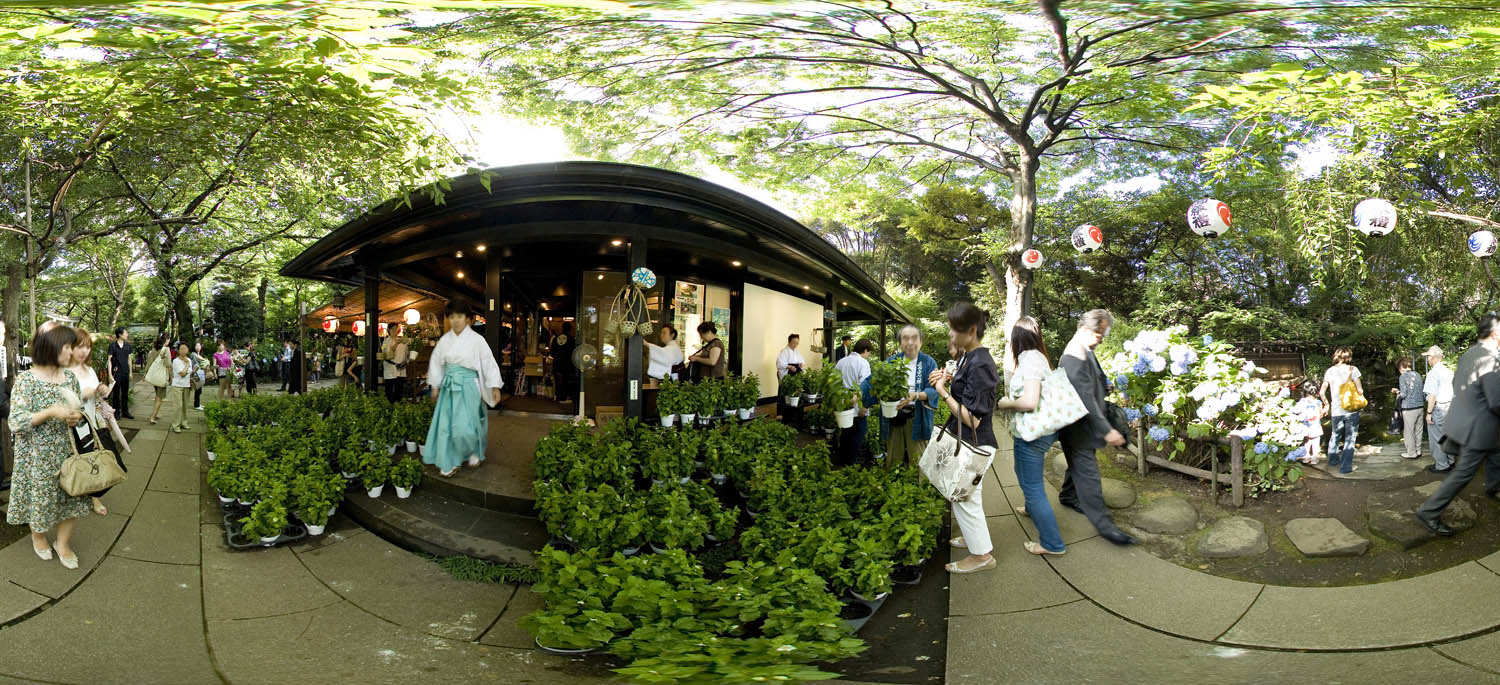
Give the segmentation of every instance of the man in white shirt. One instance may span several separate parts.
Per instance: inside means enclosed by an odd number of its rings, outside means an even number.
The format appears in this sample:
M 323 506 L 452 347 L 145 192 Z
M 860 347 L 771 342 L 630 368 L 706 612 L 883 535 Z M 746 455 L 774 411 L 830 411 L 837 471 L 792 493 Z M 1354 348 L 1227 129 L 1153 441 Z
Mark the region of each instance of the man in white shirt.
M 683 363 L 685 358 L 683 350 L 677 342 L 678 333 L 673 325 L 666 324 L 661 327 L 659 334 L 660 345 L 645 341 L 648 355 L 647 376 L 660 380 L 668 378 L 671 374 L 671 369 L 675 366 Z
M 863 339 L 855 343 L 849 354 L 845 355 L 835 366 L 842 376 L 844 387 L 856 395 L 857 412 L 853 427 L 841 431 L 835 465 L 846 466 L 854 465 L 862 453 L 867 425 L 866 407 L 871 369 L 868 359 L 873 349 L 873 343 Z M 823 398 L 823 402 L 829 402 L 833 398 Z
M 1429 370 L 1425 378 L 1423 390 L 1426 400 L 1426 419 L 1430 450 L 1435 463 L 1427 467 L 1427 471 L 1435 473 L 1447 472 L 1453 468 L 1453 459 L 1439 446 L 1439 441 L 1442 437 L 1446 418 L 1454 394 L 1454 372 L 1443 363 L 1444 351 L 1434 344 L 1424 354 L 1429 366 Z
M 805 370 L 805 361 L 797 348 L 800 343 L 800 336 L 794 333 L 789 335 L 787 345 L 778 355 L 776 362 L 778 380 L 783 378 L 794 370 L 799 373 Z

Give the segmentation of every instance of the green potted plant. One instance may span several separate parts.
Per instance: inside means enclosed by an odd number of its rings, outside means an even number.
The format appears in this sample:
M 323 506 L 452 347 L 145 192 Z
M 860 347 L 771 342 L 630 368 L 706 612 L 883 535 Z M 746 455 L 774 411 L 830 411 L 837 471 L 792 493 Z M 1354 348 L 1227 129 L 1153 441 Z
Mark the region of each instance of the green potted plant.
M 738 419 L 747 420 L 751 418 L 756 404 L 760 396 L 760 387 L 758 375 L 749 372 L 739 379 L 737 386 L 739 403 L 738 410 Z
M 367 491 L 368 497 L 377 498 L 382 494 L 383 488 L 389 480 L 392 466 L 388 455 L 381 451 L 371 451 L 364 452 L 361 457 L 359 475 L 362 485 Z
M 907 397 L 907 366 L 899 361 L 887 362 L 878 360 L 873 362 L 870 383 L 872 393 L 880 403 L 882 416 L 886 418 L 896 417 L 899 403 Z
M 799 407 L 804 389 L 804 381 L 807 377 L 807 374 L 801 373 L 794 373 L 783 377 L 780 382 L 780 391 L 785 403 L 790 407 Z
M 893 565 L 888 547 L 882 538 L 883 532 L 868 530 L 854 538 L 848 561 L 849 579 L 849 590 L 854 599 L 867 603 L 881 603 L 891 590 Z
M 353 480 L 358 478 L 363 458 L 366 450 L 353 444 L 356 441 L 352 439 L 339 450 L 337 457 L 337 463 L 343 477 L 347 480 Z
M 313 469 L 296 477 L 292 493 L 296 500 L 298 517 L 306 525 L 309 535 L 323 535 L 328 520 L 336 508 L 336 498 L 341 498 L 345 484 L 342 478 L 325 470 Z
M 680 487 L 664 487 L 652 493 L 651 500 L 651 511 L 654 517 L 655 529 L 651 537 L 651 546 L 654 552 L 663 553 L 669 549 L 695 549 L 703 545 L 704 537 L 709 531 L 709 522 L 707 517 L 695 510 L 688 494 Z
M 287 515 L 284 497 L 266 497 L 254 505 L 249 515 L 242 519 L 241 535 L 249 540 L 255 540 L 264 545 L 274 544 L 280 537 L 287 524 Z
M 682 402 L 682 387 L 679 382 L 671 379 L 664 379 L 661 384 L 657 400 L 658 414 L 659 412 L 662 427 L 671 427 L 681 410 Z
M 852 428 L 855 416 L 858 410 L 858 391 L 840 388 L 827 394 L 824 401 L 829 404 L 834 412 L 838 428 L 843 429 Z
M 703 428 L 708 427 L 711 423 L 718 410 L 717 386 L 712 379 L 706 379 L 693 385 L 691 394 L 696 423 L 698 427 Z
M 402 500 L 410 497 L 412 490 L 420 483 L 423 471 L 421 462 L 416 458 L 408 456 L 399 460 L 391 467 L 390 482 L 395 486 L 397 497 Z

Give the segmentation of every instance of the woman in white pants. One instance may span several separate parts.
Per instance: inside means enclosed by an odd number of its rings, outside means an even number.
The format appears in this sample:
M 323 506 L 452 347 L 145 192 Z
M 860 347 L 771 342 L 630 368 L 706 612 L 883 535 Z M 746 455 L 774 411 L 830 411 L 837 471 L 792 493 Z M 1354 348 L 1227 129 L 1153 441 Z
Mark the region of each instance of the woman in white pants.
M 934 370 L 929 379 L 941 400 L 949 405 L 950 417 L 945 429 L 970 444 L 995 449 L 998 444 L 989 418 L 996 405 L 996 390 L 1000 381 L 998 369 L 988 349 L 981 344 L 989 315 L 971 303 L 959 302 L 947 312 L 952 346 L 961 357 L 953 374 L 942 368 Z M 950 573 L 971 573 L 995 568 L 996 563 L 991 553 L 992 545 L 983 508 L 982 489 L 978 488 L 965 500 L 953 503 L 953 515 L 962 535 L 949 542 L 954 548 L 967 548 L 970 556 L 945 566 Z

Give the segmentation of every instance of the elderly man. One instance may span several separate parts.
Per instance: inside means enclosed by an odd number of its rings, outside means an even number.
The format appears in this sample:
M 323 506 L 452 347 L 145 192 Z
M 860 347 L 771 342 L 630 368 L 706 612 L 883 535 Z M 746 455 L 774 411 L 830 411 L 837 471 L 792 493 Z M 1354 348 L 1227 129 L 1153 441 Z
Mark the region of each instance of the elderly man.
M 907 372 L 907 395 L 900 404 L 900 410 L 895 418 L 888 419 L 882 418 L 882 436 L 886 436 L 887 457 L 884 464 L 889 469 L 904 463 L 914 466 L 918 464 L 932 433 L 937 395 L 936 390 L 929 381 L 929 376 L 937 367 L 934 359 L 921 351 L 922 335 L 918 326 L 908 324 L 898 332 L 901 352 L 886 361 L 905 364 Z
M 1477 327 L 1478 341 L 1460 356 L 1455 372 L 1451 410 L 1447 417 L 1442 446 L 1452 454 L 1456 451 L 1458 458 L 1452 470 L 1437 489 L 1416 511 L 1417 519 L 1434 534 L 1446 536 L 1455 532 L 1441 520 L 1440 516 L 1453 499 L 1474 477 L 1482 463 L 1486 465 L 1487 479 L 1486 495 L 1493 495 L 1500 487 L 1500 443 L 1500 355 L 1500 316 L 1492 312 L 1481 317 Z
M 1429 369 L 1426 375 L 1423 390 L 1425 400 L 1429 447 L 1435 463 L 1427 467 L 1427 471 L 1435 473 L 1447 472 L 1453 468 L 1452 458 L 1442 450 L 1439 442 L 1443 434 L 1447 414 L 1453 398 L 1454 372 L 1443 363 L 1444 353 L 1440 347 L 1433 345 L 1424 353 Z

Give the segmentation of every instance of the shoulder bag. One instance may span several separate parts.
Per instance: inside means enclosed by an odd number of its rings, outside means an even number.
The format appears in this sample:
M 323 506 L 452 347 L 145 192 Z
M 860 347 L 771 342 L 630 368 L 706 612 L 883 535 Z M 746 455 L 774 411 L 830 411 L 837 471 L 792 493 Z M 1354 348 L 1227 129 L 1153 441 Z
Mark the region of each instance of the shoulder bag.
M 994 458 L 994 448 L 970 444 L 942 426 L 928 443 L 919 462 L 919 469 L 945 499 L 954 502 L 965 501 L 977 491 Z M 957 422 L 960 432 L 964 425 L 962 419 Z M 975 434 L 977 443 L 977 428 Z
M 158 354 L 153 361 L 145 376 L 145 380 L 150 384 L 156 387 L 166 387 L 170 381 L 169 373 L 164 362 L 165 354 Z
M 69 434 L 69 442 L 73 455 L 64 460 L 59 473 L 59 484 L 68 495 L 78 497 L 101 491 L 123 482 L 127 476 L 120 466 L 114 453 L 101 447 L 102 443 L 86 415 L 83 419 L 89 426 L 90 432 L 94 434 L 94 443 L 95 449 L 83 454 L 78 453 L 76 440 L 73 435 Z
M 1062 368 L 1055 368 L 1043 380 L 1037 407 L 1031 412 L 1015 412 L 1012 419 L 1014 434 L 1023 440 L 1029 442 L 1055 432 L 1087 416 L 1088 410 Z
M 1346 381 L 1340 386 L 1339 397 L 1341 407 L 1347 411 L 1359 411 L 1368 405 L 1368 401 L 1361 391 L 1353 378 L 1354 367 L 1351 366 L 1346 377 Z

